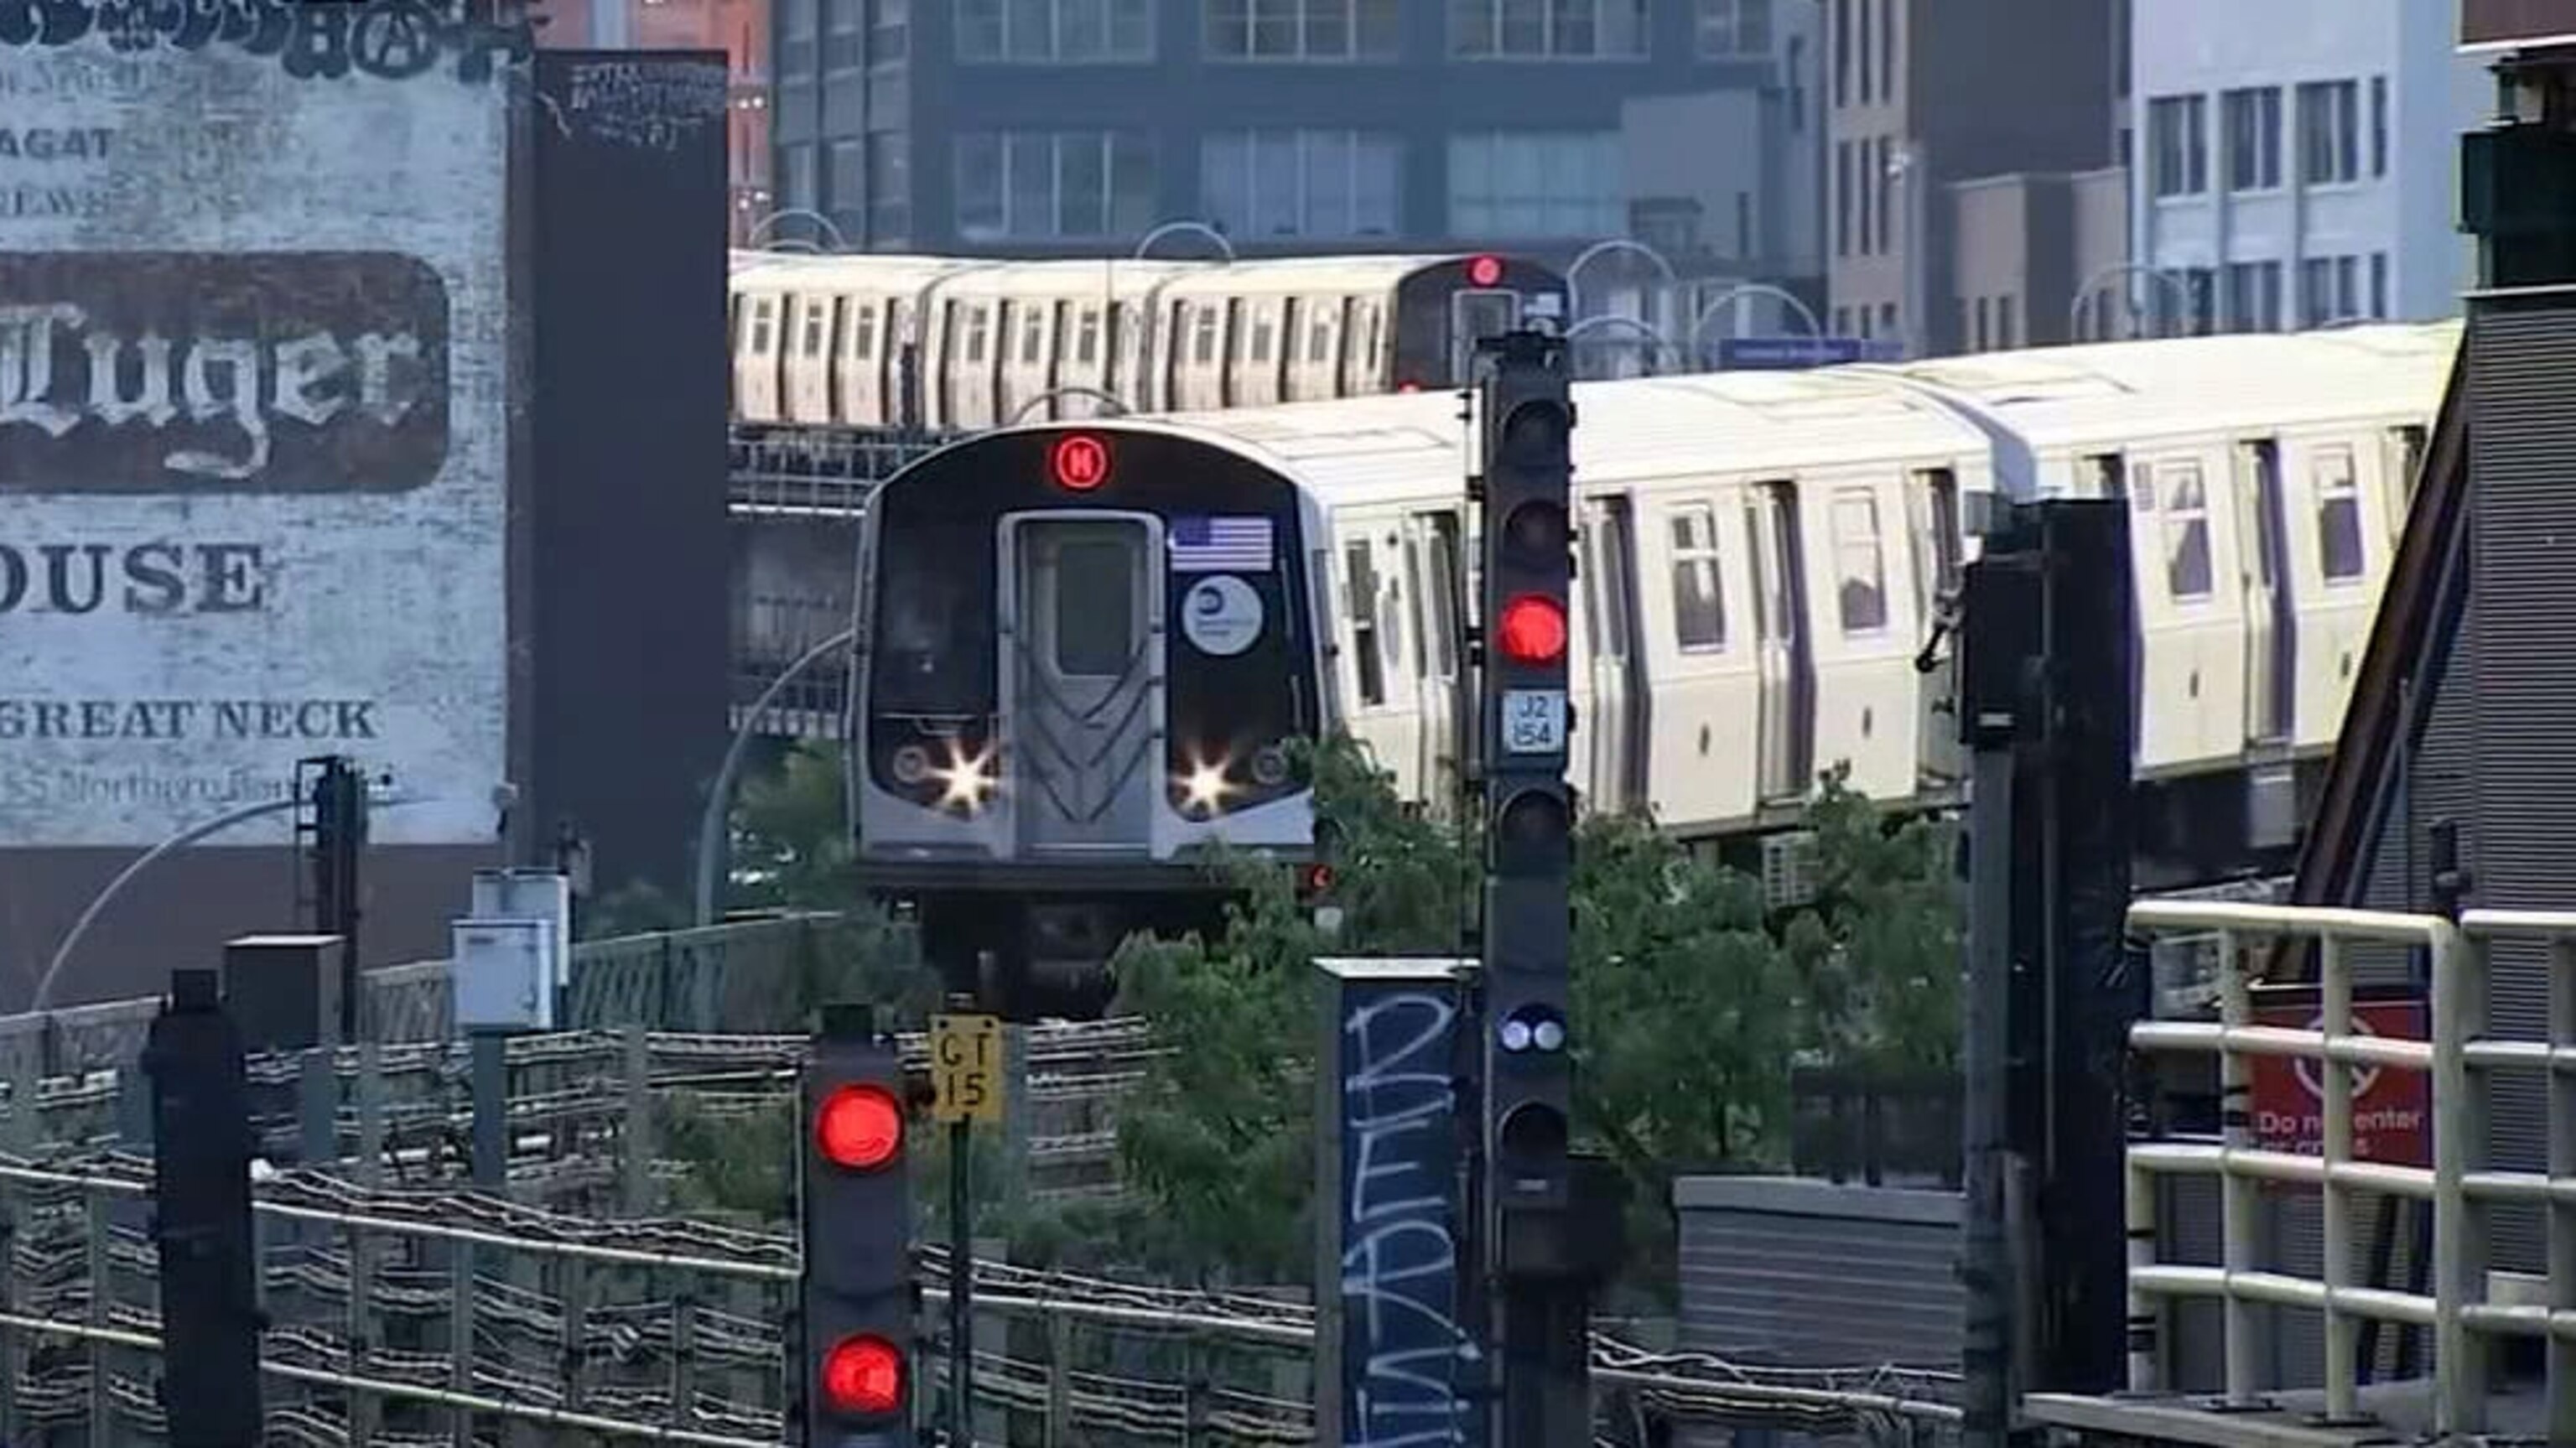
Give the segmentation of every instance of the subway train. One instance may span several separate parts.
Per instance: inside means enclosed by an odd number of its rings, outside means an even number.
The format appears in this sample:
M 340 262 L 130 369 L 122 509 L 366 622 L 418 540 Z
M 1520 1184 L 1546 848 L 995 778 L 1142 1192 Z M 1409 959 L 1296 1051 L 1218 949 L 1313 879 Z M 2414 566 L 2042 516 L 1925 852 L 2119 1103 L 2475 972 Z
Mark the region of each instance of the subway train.
M 1454 386 L 1465 376 L 1475 337 L 1516 327 L 1523 316 L 1562 314 L 1567 291 L 1561 274 L 1531 261 L 1493 255 L 1303 257 L 1230 263 L 1117 259 L 1000 261 L 914 256 L 734 252 L 730 276 L 733 413 L 736 426 L 972 431 L 1029 420 L 1259 406 Z
M 2248 778 L 2314 782 L 2333 744 L 2460 336 L 2456 322 L 2092 345 L 1911 363 L 1576 383 L 1577 582 L 1571 775 L 1589 808 L 1641 811 L 1695 846 L 1738 852 L 1792 823 L 1821 770 L 1847 765 L 1851 786 L 1895 808 L 1955 803 L 1962 769 L 1946 663 L 1917 667 L 1977 545 L 1975 518 L 1999 500 L 2112 495 L 2129 499 L 2141 665 L 2136 738 L 2142 844 L 2175 882 L 2256 866 Z M 1182 925 L 1211 901 L 1191 856 L 1215 841 L 1304 862 L 1314 853 L 1312 801 L 1290 761 L 1290 741 L 1339 728 L 1361 740 L 1409 799 L 1454 798 L 1462 599 L 1475 596 L 1470 429 L 1453 394 L 1387 397 L 1002 429 L 933 452 L 882 487 L 868 513 L 851 791 L 865 887 L 917 916 L 934 960 L 985 973 L 951 987 L 1038 993 L 1064 1014 L 1096 1008 L 1100 965 L 1128 930 Z

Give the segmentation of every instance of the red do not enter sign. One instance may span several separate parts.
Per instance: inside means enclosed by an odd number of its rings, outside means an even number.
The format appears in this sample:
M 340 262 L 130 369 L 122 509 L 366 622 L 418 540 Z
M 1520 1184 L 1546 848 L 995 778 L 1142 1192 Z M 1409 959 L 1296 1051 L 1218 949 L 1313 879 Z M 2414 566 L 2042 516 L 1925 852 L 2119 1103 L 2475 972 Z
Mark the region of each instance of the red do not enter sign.
M 2430 1081 L 2427 1072 L 2376 1066 L 2352 1067 L 2353 1101 L 2352 1159 L 2415 1167 L 2431 1166 Z M 2254 1057 L 2251 1107 L 2258 1144 L 2265 1150 L 2322 1156 L 2324 1099 L 2327 1064 L 2317 1058 Z M 2424 1040 L 2428 1035 L 2428 1013 L 2420 998 L 2405 997 L 2354 1001 L 2353 1032 L 2393 1039 Z M 2257 991 L 2254 1025 L 2297 1030 L 2323 1030 L 2323 1008 L 2315 987 L 2267 987 Z

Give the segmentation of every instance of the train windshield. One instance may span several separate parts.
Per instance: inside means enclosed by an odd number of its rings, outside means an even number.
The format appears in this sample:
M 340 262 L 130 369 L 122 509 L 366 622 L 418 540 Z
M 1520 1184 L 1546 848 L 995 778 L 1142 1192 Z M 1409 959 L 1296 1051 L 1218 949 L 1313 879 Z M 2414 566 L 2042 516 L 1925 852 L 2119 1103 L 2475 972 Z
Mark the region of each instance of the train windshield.
M 877 615 L 870 685 L 872 712 L 892 714 L 983 714 L 991 711 L 993 686 L 992 543 L 988 526 L 971 521 L 912 526 L 902 546 L 877 558 Z

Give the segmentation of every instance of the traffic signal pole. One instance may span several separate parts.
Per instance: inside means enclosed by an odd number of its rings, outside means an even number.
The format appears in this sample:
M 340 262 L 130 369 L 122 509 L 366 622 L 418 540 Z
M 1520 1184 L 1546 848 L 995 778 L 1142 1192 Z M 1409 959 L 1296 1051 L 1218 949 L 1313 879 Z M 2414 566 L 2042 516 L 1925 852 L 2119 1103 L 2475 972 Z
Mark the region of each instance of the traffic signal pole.
M 249 1169 L 253 1154 L 244 1042 L 219 1003 L 216 972 L 174 971 L 170 998 L 150 1028 L 142 1063 L 151 1085 L 154 1151 L 154 1215 L 164 1347 L 161 1392 L 172 1448 L 250 1448 L 260 1440 L 262 1413 L 258 1344 L 262 1327 Z
M 1570 1138 L 1572 1078 L 1568 1031 L 1573 795 L 1566 778 L 1571 728 L 1567 653 L 1573 573 L 1570 442 L 1575 420 L 1563 339 L 1533 330 L 1480 340 L 1479 353 L 1491 361 L 1482 390 L 1480 749 L 1487 855 L 1483 896 L 1486 1209 L 1501 1380 L 1494 1442 L 1505 1448 L 1548 1448 L 1591 1442 L 1587 1320 L 1601 1242 L 1586 1240 Z

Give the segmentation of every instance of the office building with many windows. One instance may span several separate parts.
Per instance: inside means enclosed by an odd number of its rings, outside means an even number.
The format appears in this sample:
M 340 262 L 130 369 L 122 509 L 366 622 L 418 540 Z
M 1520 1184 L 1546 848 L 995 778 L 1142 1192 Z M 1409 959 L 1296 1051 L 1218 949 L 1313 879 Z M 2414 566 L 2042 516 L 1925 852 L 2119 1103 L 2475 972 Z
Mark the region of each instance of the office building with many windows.
M 2297 330 L 2362 319 L 2424 319 L 2454 314 L 2471 274 L 2472 250 L 2457 228 L 2457 138 L 2489 109 L 2492 86 L 2477 59 L 2456 54 L 2454 7 L 2411 0 L 2265 0 L 2255 24 L 2240 0 L 2133 0 L 2135 166 L 2131 167 L 2134 294 L 2101 298 L 2128 302 L 2164 331 Z
M 1818 45 L 1810 0 L 919 0 L 775 0 L 775 123 L 777 205 L 825 214 L 851 249 L 1006 255 L 1124 255 L 1163 222 L 1205 221 L 1242 254 L 1502 248 L 1562 263 L 1594 241 L 1636 235 L 1685 275 L 1815 280 L 1820 272 L 1815 180 L 1823 122 L 1808 81 Z M 1156 256 L 1208 255 L 1205 239 L 1176 234 L 1156 243 Z
M 1900 342 L 1911 355 L 1941 355 L 1977 347 L 2011 347 L 2059 340 L 2079 223 L 2100 183 L 2081 179 L 2115 165 L 2116 11 L 2102 0 L 1817 0 L 1826 18 L 1827 202 L 1831 327 L 1838 334 Z

